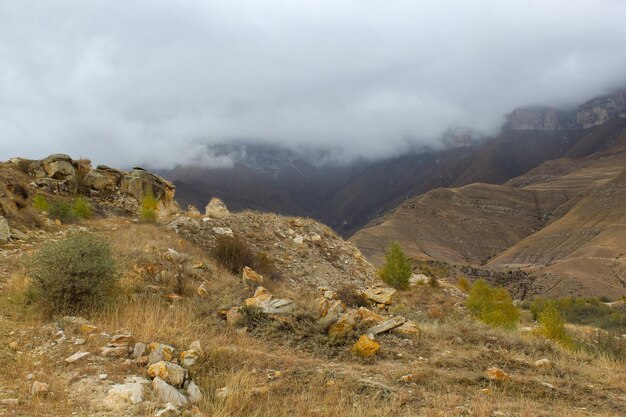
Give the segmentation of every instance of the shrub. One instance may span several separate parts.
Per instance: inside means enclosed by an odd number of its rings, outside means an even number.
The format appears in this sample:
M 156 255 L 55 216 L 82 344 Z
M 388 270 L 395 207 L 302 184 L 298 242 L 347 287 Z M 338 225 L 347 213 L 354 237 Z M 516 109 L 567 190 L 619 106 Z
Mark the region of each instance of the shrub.
M 354 284 L 350 284 L 342 287 L 337 290 L 337 298 L 341 301 L 347 306 L 353 308 L 363 307 L 367 307 L 369 304 Z
M 457 284 L 458 288 L 462 290 L 464 292 L 468 294 L 471 288 L 471 285 L 467 278 L 464 276 L 462 276 L 458 279 Z
M 392 242 L 386 252 L 385 257 L 385 263 L 381 269 L 378 272 L 379 277 L 386 283 L 397 289 L 407 289 L 409 285 L 409 279 L 412 274 L 412 266 L 410 261 L 406 256 L 397 242 Z
M 520 312 L 514 304 L 508 292 L 503 288 L 495 288 L 489 285 L 485 280 L 482 279 L 475 282 L 471 287 L 466 303 L 467 309 L 480 320 L 492 326 L 512 329 L 516 327 L 520 316 Z
M 48 216 L 50 219 L 57 220 L 61 221 L 61 223 L 73 223 L 77 221 L 77 217 L 72 208 L 72 206 L 69 202 L 62 200 L 51 203 L 48 212 Z
M 219 236 L 211 253 L 215 260 L 221 265 L 232 273 L 236 275 L 241 273 L 244 266 L 255 268 L 256 264 L 256 257 L 252 250 L 246 242 L 237 237 L 223 236 Z
M 75 200 L 73 205 L 72 210 L 76 217 L 80 219 L 87 219 L 93 216 L 93 210 L 91 204 L 87 198 L 84 197 L 80 197 Z
M 622 330 L 626 328 L 626 310 L 613 308 L 601 302 L 601 298 L 584 298 L 568 297 L 554 300 L 563 318 L 566 322 L 593 326 L 602 328 L 608 330 Z M 539 298 L 533 301 L 530 308 L 534 320 L 538 320 L 540 312 L 543 310 L 547 301 Z
M 36 210 L 41 211 L 48 211 L 50 207 L 50 205 L 47 199 L 42 195 L 35 195 L 33 199 L 33 206 Z
M 32 297 L 48 311 L 55 313 L 73 314 L 90 308 L 102 303 L 111 293 L 115 283 L 115 264 L 109 244 L 98 235 L 83 233 L 70 236 L 58 242 L 49 245 L 43 248 L 32 257 L 29 267 L 29 274 L 32 279 Z
M 538 332 L 547 338 L 569 347 L 573 341 L 567 332 L 564 325 L 564 320 L 557 303 L 553 301 L 545 303 L 543 310 L 539 314 L 538 321 L 539 319 L 539 327 Z
M 142 221 L 149 222 L 153 222 L 157 220 L 158 200 L 151 194 L 146 194 L 142 199 L 139 209 L 139 216 Z

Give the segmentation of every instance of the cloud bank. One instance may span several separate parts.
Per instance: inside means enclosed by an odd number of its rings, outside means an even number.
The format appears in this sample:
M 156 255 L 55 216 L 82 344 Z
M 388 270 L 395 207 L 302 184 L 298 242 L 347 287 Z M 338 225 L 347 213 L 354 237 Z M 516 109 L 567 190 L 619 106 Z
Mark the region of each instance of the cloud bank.
M 234 141 L 281 144 L 288 147 L 331 148 L 346 157 L 385 157 L 419 145 L 434 145 L 447 128 L 463 127 L 490 134 L 500 127 L 503 114 L 517 106 L 537 104 L 571 106 L 626 84 L 626 2 L 618 0 L 478 0 L 474 1 L 354 0 L 135 0 L 131 2 L 105 0 L 3 0 L 0 4 L 0 160 L 18 155 L 38 158 L 57 151 L 117 166 L 143 164 L 161 168 L 192 161 L 205 164 L 224 163 L 205 151 L 206 145 Z

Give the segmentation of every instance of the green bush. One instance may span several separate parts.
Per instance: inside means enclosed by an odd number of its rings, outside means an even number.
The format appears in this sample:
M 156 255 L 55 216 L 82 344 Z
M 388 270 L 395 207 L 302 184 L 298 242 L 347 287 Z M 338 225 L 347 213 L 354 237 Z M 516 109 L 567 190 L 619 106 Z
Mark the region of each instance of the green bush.
M 503 288 L 495 288 L 489 285 L 485 280 L 482 279 L 475 282 L 471 287 L 466 303 L 467 309 L 480 320 L 492 326 L 512 329 L 516 327 L 519 320 L 520 314 L 518 308 L 514 305 L 508 292 Z
M 240 274 L 245 265 L 254 269 L 256 267 L 257 259 L 254 253 L 247 243 L 237 237 L 223 236 L 219 236 L 216 241 L 211 253 L 214 259 L 221 265 L 232 273 L 236 275 Z
M 544 307 L 538 316 L 539 326 L 538 332 L 547 338 L 566 346 L 571 346 L 572 340 L 570 336 L 567 332 L 564 325 L 564 320 L 557 303 L 553 301 L 545 303 Z
M 33 199 L 33 206 L 36 210 L 41 211 L 48 211 L 50 207 L 50 205 L 47 199 L 42 195 L 35 195 Z
M 62 223 L 72 223 L 76 222 L 78 218 L 74 212 L 71 204 L 68 201 L 62 200 L 51 203 L 48 212 L 48 217 L 54 220 L 58 220 Z
M 37 252 L 32 258 L 28 267 L 29 275 L 32 279 L 31 295 L 45 310 L 53 313 L 74 314 L 101 304 L 111 295 L 115 284 L 115 264 L 109 244 L 102 237 L 92 234 L 82 233 L 70 236 L 58 242 L 50 244 Z
M 385 257 L 385 263 L 383 266 L 378 272 L 379 277 L 386 283 L 395 288 L 400 289 L 407 289 L 409 286 L 409 278 L 411 277 L 413 270 L 412 265 L 409 259 L 402 250 L 398 242 L 392 242 L 386 252 Z
M 142 221 L 153 222 L 157 220 L 158 201 L 152 194 L 148 194 L 142 198 L 139 209 L 139 216 Z
M 602 328 L 608 330 L 622 330 L 626 329 L 626 310 L 614 308 L 603 303 L 600 298 L 584 298 L 568 297 L 559 299 L 553 300 L 557 305 L 565 321 L 570 323 L 586 325 Z M 539 298 L 532 302 L 530 309 L 534 320 L 538 320 L 540 312 L 543 310 L 547 301 L 543 299 Z
M 90 201 L 84 197 L 80 197 L 75 200 L 73 205 L 72 210 L 76 217 L 80 219 L 86 219 L 91 218 L 93 214 L 93 210 Z

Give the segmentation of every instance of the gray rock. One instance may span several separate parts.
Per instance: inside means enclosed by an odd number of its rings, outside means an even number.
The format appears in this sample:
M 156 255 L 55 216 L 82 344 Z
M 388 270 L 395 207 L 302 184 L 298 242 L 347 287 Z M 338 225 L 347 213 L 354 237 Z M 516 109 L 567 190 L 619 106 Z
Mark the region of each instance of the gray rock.
M 137 382 L 129 382 L 129 383 L 113 385 L 109 390 L 103 402 L 103 404 L 106 408 L 118 410 L 133 404 L 137 404 L 144 401 L 144 384 Z
M 188 401 L 187 397 L 175 388 L 157 376 L 153 381 L 152 386 L 155 394 L 161 403 L 170 403 L 176 406 L 180 406 L 187 405 Z
M 193 404 L 198 403 L 202 400 L 203 396 L 201 391 L 199 387 L 192 381 L 188 385 L 186 389 L 189 401 L 189 402 Z
M 4 217 L 0 216 L 0 243 L 5 243 L 9 241 L 11 237 L 11 233 L 10 228 L 7 221 Z

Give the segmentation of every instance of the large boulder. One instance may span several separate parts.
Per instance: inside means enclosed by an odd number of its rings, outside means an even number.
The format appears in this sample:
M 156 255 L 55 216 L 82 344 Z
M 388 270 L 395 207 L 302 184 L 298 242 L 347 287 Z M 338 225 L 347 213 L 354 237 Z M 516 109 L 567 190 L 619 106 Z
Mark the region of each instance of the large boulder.
M 63 154 L 53 154 L 42 160 L 42 165 L 48 177 L 60 180 L 69 180 L 72 182 L 76 182 L 76 170 L 72 162 L 73 162 L 70 156 Z
M 157 376 L 153 381 L 152 386 L 154 393 L 161 403 L 170 403 L 176 406 L 183 406 L 188 404 L 188 400 L 186 396 L 178 390 Z
M 131 172 L 124 174 L 121 180 L 120 187 L 122 191 L 132 196 L 138 201 L 142 201 L 147 196 L 152 196 L 159 200 L 167 202 L 173 201 L 175 186 L 168 181 L 143 169 L 135 167 Z
M 205 208 L 205 214 L 207 217 L 220 218 L 224 218 L 230 215 L 229 211 L 225 204 L 218 198 L 213 197 L 210 201 Z
M 122 174 L 121 171 L 119 177 L 112 175 L 107 171 L 101 170 L 97 168 L 87 173 L 83 179 L 84 185 L 94 190 L 98 191 L 102 190 L 115 188 L 118 184 Z

